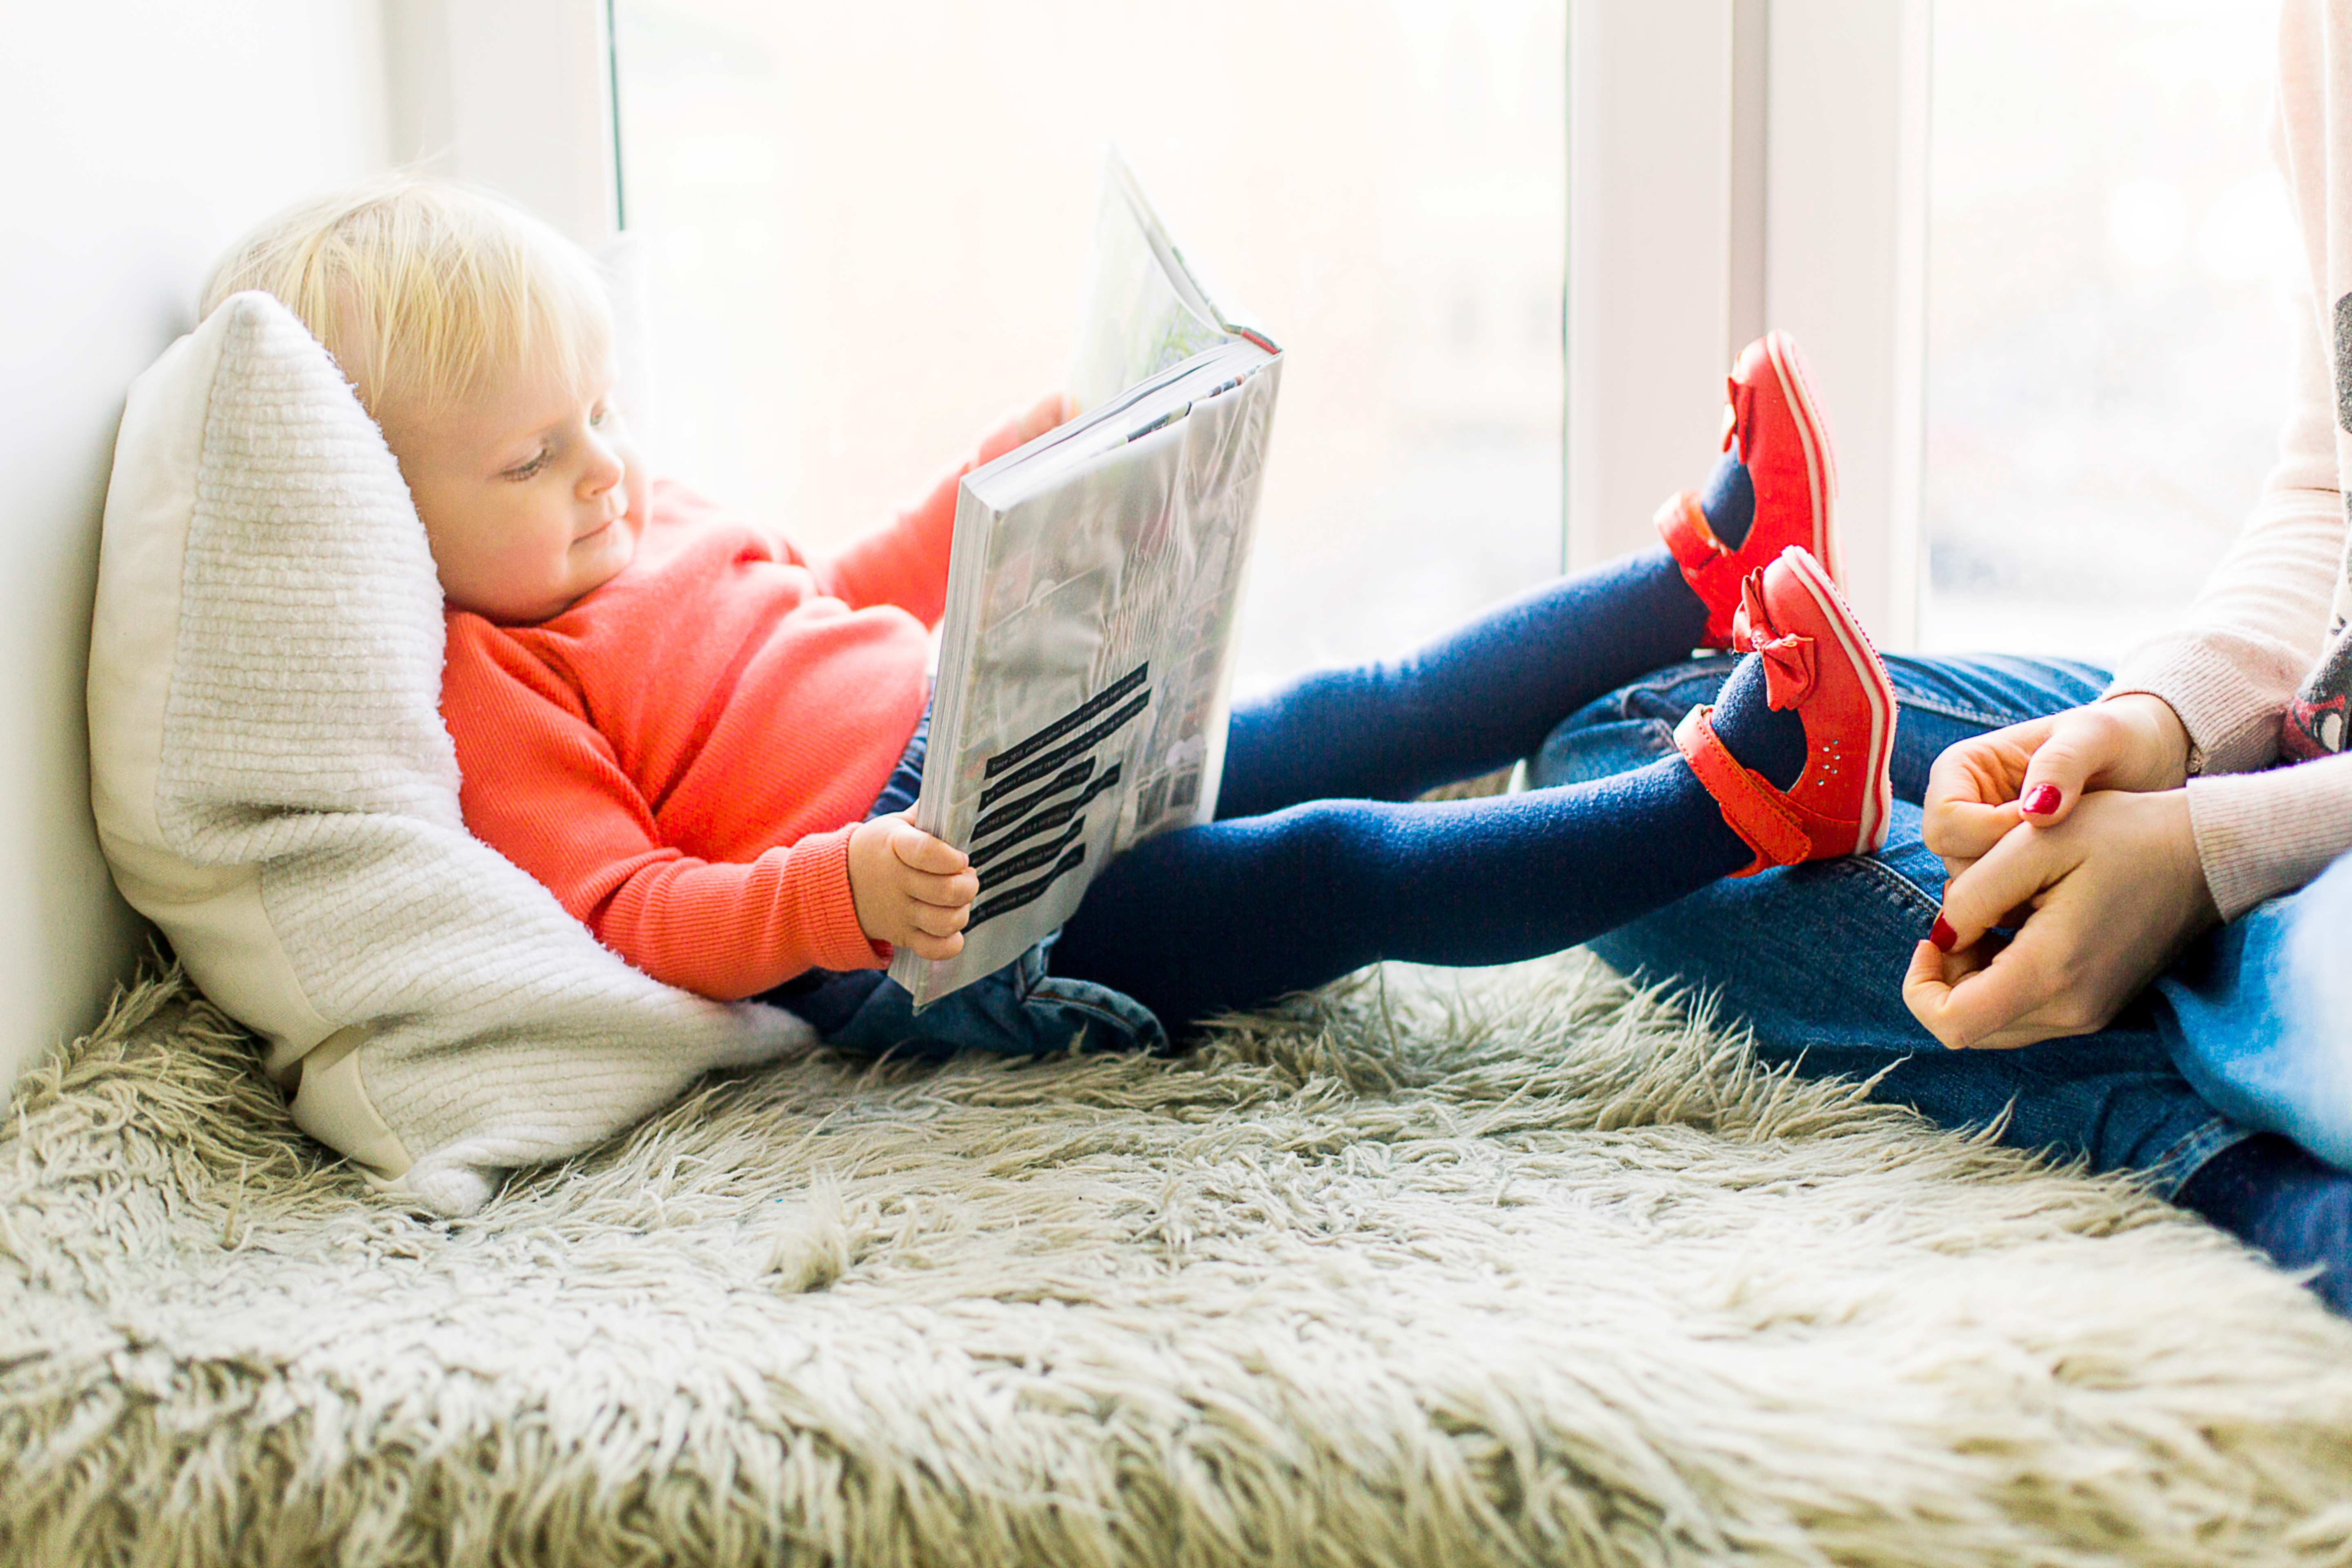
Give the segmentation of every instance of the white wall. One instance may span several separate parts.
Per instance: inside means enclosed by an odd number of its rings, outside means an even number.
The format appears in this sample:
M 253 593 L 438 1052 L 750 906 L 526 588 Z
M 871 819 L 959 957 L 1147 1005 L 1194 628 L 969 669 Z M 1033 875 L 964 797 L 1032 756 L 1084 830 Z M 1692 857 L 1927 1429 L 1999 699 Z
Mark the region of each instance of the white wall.
M 88 801 L 83 682 L 100 510 L 125 385 L 193 321 L 195 296 L 211 261 L 245 229 L 291 200 L 383 166 L 386 160 L 383 20 L 377 0 L 108 0 L 104 5 L 12 5 L 6 36 L 14 68 L 0 100 L 0 206 L 8 243 L 0 248 L 0 296 L 7 310 L 0 394 L 0 471 L 7 479 L 0 518 L 0 1086 L 41 1051 L 84 1030 L 145 948 L 145 930 L 114 894 L 97 849 Z

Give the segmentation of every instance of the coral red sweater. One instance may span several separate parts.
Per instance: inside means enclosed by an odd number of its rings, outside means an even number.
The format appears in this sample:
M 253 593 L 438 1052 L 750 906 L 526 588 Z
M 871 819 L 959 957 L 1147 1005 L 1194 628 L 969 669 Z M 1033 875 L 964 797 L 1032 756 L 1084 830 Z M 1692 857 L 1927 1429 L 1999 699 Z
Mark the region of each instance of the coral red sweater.
M 608 946 L 656 978 L 722 1000 L 753 995 L 814 965 L 843 970 L 887 963 L 890 952 L 859 930 L 847 878 L 847 840 L 898 761 L 928 700 L 926 628 L 941 616 L 957 489 L 966 466 L 896 520 L 828 561 L 810 560 L 766 526 L 667 481 L 655 486 L 647 524 L 632 565 L 548 623 L 504 627 L 468 612 L 449 611 L 443 710 L 463 773 L 461 801 L 467 827 L 545 885 Z M 1013 444 L 1010 425 L 982 444 L 982 462 Z

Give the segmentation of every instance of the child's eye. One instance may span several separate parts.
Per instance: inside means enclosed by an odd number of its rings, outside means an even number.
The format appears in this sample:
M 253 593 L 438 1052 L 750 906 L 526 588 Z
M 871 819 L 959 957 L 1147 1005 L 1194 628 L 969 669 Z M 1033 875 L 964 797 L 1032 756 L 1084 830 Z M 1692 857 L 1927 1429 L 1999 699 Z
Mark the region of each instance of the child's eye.
M 607 421 L 616 410 L 609 406 L 600 406 L 593 411 L 588 421 L 591 428 L 602 428 Z
M 546 465 L 549 459 L 549 453 L 542 448 L 539 453 L 526 462 L 505 470 L 502 477 L 514 481 L 526 480 L 536 476 Z

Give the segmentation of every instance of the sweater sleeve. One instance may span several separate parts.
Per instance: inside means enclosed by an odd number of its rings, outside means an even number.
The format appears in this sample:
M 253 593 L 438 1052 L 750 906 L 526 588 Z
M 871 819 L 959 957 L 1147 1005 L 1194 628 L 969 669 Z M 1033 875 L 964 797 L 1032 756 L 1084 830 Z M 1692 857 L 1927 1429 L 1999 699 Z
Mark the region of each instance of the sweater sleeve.
M 2233 920 L 2263 900 L 2303 886 L 2352 846 L 2352 752 L 2253 773 L 2204 775 L 2189 781 L 2188 793 L 2192 829 L 2210 891 L 2223 920 Z
M 2130 652 L 2120 664 L 2107 695 L 2147 691 L 2166 700 L 2179 714 L 2193 745 L 2196 772 L 2230 774 L 2264 768 L 2278 758 L 2279 726 L 2286 705 L 2323 649 L 2345 541 L 2345 510 L 2335 447 L 2335 401 L 2315 309 L 2301 316 L 2310 329 L 2296 332 L 2295 386 L 2279 457 L 2240 536 L 2203 586 L 2182 624 Z
M 467 828 L 554 892 L 563 907 L 621 956 L 657 980 L 724 1001 L 754 995 L 813 966 L 851 970 L 887 963 L 889 949 L 866 939 L 856 920 L 847 876 L 848 826 L 769 848 L 746 864 L 703 861 L 662 843 L 651 810 L 588 718 L 571 684 L 509 637 L 459 617 L 453 620 L 443 702 L 462 769 L 461 803 Z
M 935 626 L 944 612 L 949 567 L 961 480 L 966 474 L 1021 444 L 1016 423 L 1009 419 L 983 440 L 975 458 L 941 479 L 919 502 L 900 512 L 893 521 L 856 539 L 834 558 L 810 563 L 823 590 L 856 608 L 888 603 L 907 610 L 928 626 Z

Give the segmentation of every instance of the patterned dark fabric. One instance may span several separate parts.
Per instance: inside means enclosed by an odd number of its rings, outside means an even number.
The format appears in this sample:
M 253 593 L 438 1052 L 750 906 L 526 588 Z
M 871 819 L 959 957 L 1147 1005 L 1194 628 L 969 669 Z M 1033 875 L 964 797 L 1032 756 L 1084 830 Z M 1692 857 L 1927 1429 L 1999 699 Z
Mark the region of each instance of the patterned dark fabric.
M 2352 605 L 2352 533 L 2347 533 L 2347 555 L 2340 564 L 2327 642 L 2323 654 L 2287 708 L 2281 727 L 2281 752 L 2287 758 L 2303 762 L 2346 750 L 2348 709 L 2352 709 L 2352 638 L 2347 638 L 2347 606 Z M 2352 434 L 2352 293 L 2336 300 L 2334 310 L 2334 361 L 2339 428 Z

